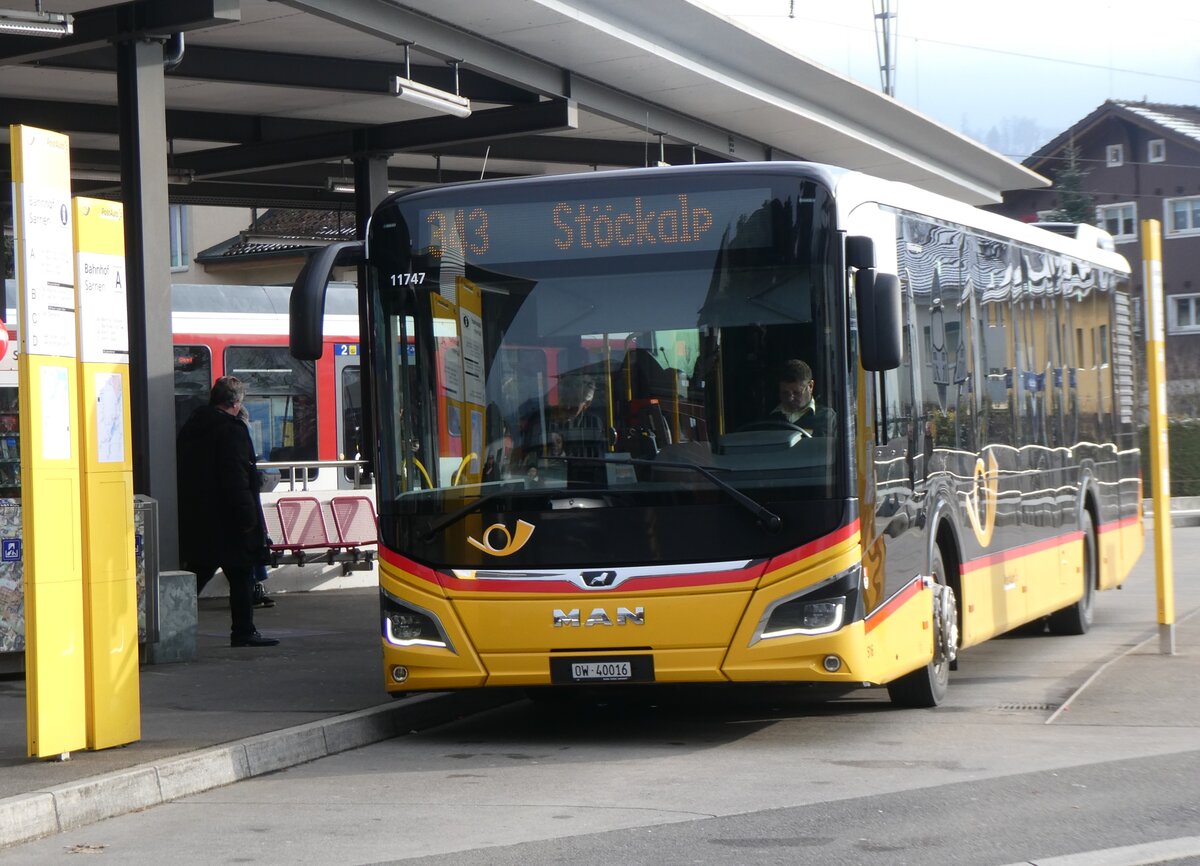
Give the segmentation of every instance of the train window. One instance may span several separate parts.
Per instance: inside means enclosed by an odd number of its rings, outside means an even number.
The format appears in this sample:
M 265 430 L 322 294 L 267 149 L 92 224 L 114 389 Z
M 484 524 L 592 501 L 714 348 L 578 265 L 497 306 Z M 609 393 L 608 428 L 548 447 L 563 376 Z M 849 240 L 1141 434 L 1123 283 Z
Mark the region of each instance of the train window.
M 212 369 L 211 350 L 205 345 L 176 345 L 174 349 L 174 386 L 176 430 L 177 434 L 196 407 L 207 405 L 212 385 Z
M 317 460 L 317 430 L 315 362 L 294 359 L 286 346 L 236 346 L 225 349 L 225 371 L 243 381 L 246 386 L 245 406 L 249 414 L 249 424 L 259 460 L 277 462 Z

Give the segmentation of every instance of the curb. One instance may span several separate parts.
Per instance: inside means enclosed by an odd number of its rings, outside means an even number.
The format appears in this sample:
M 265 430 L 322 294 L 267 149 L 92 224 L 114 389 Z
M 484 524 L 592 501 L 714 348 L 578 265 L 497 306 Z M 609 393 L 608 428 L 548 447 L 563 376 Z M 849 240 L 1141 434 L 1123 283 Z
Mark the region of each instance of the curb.
M 474 691 L 417 695 L 396 703 L 383 705 L 248 738 L 135 767 L 0 800 L 0 849 L 164 803 L 169 801 L 392 738 L 514 701 L 511 691 Z
M 1121 652 L 1106 661 L 1098 668 L 1080 685 L 1074 690 L 1062 704 L 1043 724 L 1047 725 L 1053 724 L 1063 714 L 1069 711 L 1071 704 L 1111 666 L 1139 650 L 1153 641 L 1159 640 L 1159 631 L 1155 631 L 1144 639 L 1133 645 L 1127 647 Z M 1185 613 L 1182 617 L 1176 616 L 1174 625 L 1178 625 L 1189 620 L 1200 613 L 1200 607 Z

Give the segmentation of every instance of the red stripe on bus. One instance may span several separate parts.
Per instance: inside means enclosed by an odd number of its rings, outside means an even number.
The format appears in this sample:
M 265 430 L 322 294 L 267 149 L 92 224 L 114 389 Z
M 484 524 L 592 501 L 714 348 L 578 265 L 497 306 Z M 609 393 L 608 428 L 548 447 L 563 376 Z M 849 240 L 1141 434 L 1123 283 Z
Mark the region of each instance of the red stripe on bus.
M 1082 538 L 1082 531 L 1076 530 L 1061 535 L 1020 546 L 964 562 L 961 567 L 962 573 L 993 566 L 1008 561 L 1032 555 L 1050 549 L 1059 545 L 1076 541 Z
M 786 567 L 845 541 L 860 532 L 860 520 L 857 518 L 848 524 L 827 535 L 794 549 L 773 557 L 762 572 L 768 574 L 778 569 Z
M 923 582 L 921 577 L 917 577 L 901 589 L 883 604 L 864 619 L 864 634 L 870 632 L 921 590 Z
M 378 555 L 379 559 L 398 569 L 415 577 L 436 585 L 440 584 L 436 573 L 431 569 L 397 553 L 380 544 L 378 548 Z
M 552 592 L 560 594 L 566 592 L 589 592 L 566 579 L 558 580 L 524 580 L 516 579 L 458 578 L 448 572 L 437 572 L 380 545 L 379 558 L 391 565 L 422 580 L 453 590 L 480 590 L 496 592 Z M 753 583 L 762 575 L 763 560 L 751 561 L 745 568 L 710 572 L 699 572 L 671 575 L 649 575 L 629 578 L 620 584 L 621 590 L 687 588 L 736 583 Z

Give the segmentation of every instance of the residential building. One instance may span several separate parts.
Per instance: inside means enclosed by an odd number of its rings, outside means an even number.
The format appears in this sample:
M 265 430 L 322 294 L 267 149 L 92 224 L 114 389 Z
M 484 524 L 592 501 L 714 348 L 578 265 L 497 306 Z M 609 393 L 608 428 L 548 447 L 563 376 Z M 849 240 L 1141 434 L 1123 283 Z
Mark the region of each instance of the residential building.
M 1136 300 L 1135 319 L 1139 337 L 1143 336 L 1142 220 L 1155 219 L 1161 222 L 1169 412 L 1174 417 L 1194 417 L 1200 407 L 1200 107 L 1110 100 L 1070 127 L 1025 160 L 1024 166 L 1050 178 L 1058 177 L 1068 162 L 1068 149 L 1076 148 L 1078 165 L 1085 170 L 1081 187 L 1095 203 L 1095 223 L 1113 236 L 1117 249 L 1131 264 Z M 1044 219 L 1060 206 L 1058 185 L 1048 189 L 1005 192 L 1002 204 L 987 208 L 1024 221 Z

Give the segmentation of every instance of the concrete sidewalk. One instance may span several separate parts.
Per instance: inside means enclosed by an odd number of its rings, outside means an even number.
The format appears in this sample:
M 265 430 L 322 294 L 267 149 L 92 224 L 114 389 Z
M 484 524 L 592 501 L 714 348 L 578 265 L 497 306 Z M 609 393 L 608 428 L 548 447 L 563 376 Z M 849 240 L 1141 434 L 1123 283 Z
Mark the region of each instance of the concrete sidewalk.
M 368 588 L 278 594 L 276 607 L 254 611 L 258 630 L 282 641 L 272 648 L 230 648 L 227 599 L 200 599 L 196 662 L 141 666 L 141 740 L 121 748 L 73 753 L 68 761 L 39 761 L 27 757 L 25 680 L 21 677 L 0 678 L 0 846 L 17 843 L 399 735 L 511 700 L 515 693 L 430 694 L 391 700 L 384 690 L 380 657 L 378 589 Z
M 384 693 L 380 660 L 377 588 L 280 594 L 276 608 L 255 610 L 259 630 L 283 640 L 278 648 L 231 648 L 228 644 L 229 613 L 224 599 L 201 599 L 197 661 L 141 668 L 142 739 L 127 747 L 75 754 L 66 762 L 35 761 L 26 756 L 24 679 L 0 679 L 0 847 L 48 835 L 437 724 L 524 696 L 520 690 L 413 696 L 392 702 Z M 1057 725 L 1200 725 L 1193 694 L 1200 679 L 1200 615 L 1176 624 L 1176 655 L 1162 655 L 1152 626 L 1145 641 L 1097 664 L 1082 686 L 1049 721 Z

